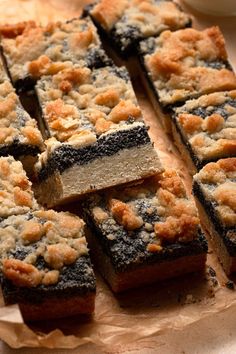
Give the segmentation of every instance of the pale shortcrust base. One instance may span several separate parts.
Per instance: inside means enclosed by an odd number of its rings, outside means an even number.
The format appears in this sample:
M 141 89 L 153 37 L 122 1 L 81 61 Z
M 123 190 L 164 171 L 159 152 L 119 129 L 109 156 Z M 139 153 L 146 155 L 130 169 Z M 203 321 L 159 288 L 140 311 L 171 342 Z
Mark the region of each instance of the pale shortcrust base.
M 151 144 L 147 144 L 141 146 L 128 149 L 124 149 L 111 156 L 105 156 L 94 160 L 83 165 L 77 165 L 75 164 L 60 174 L 58 172 L 41 182 L 36 193 L 40 196 L 39 202 L 50 207 L 73 200 L 79 196 L 91 192 L 136 180 L 162 172 L 162 167 L 155 151 Z
M 193 175 L 198 172 L 196 167 L 192 160 L 188 150 L 184 144 L 183 143 L 174 123 L 172 123 L 172 134 L 174 139 L 174 143 L 178 149 L 181 155 L 181 156 L 186 163 L 188 167 L 188 170 L 191 175 Z
M 221 236 L 219 234 L 215 229 L 213 224 L 212 223 L 209 219 L 207 213 L 206 213 L 204 208 L 201 203 L 195 195 L 195 199 L 196 203 L 199 213 L 201 221 L 203 227 L 208 233 L 211 237 L 214 249 L 221 263 L 226 274 L 229 275 L 234 272 L 236 271 L 236 257 L 234 257 L 230 256 Z
M 162 109 L 160 105 L 157 100 L 156 96 L 155 95 L 150 87 L 146 77 L 140 64 L 138 65 L 137 63 L 137 67 L 139 72 L 139 77 L 140 77 L 144 87 L 152 104 L 156 114 L 162 125 L 164 129 L 167 134 L 171 134 L 172 130 L 171 125 L 171 118 L 169 114 L 165 114 Z
M 95 302 L 95 292 L 83 295 L 72 295 L 71 297 L 61 298 L 49 298 L 39 304 L 23 303 L 19 303 L 20 310 L 25 321 L 35 321 L 40 320 L 60 318 L 72 316 L 82 314 L 91 314 L 94 312 Z
M 90 230 L 86 235 L 92 258 L 97 268 L 103 276 L 110 286 L 114 293 L 118 293 L 130 289 L 153 283 L 162 280 L 179 276 L 183 274 L 191 273 L 197 271 L 203 271 L 205 267 L 206 257 L 206 252 L 198 255 L 193 255 L 179 258 L 172 261 L 163 261 L 158 263 L 138 265 L 137 268 L 122 272 L 116 272 L 109 257 L 104 252 L 97 238 Z

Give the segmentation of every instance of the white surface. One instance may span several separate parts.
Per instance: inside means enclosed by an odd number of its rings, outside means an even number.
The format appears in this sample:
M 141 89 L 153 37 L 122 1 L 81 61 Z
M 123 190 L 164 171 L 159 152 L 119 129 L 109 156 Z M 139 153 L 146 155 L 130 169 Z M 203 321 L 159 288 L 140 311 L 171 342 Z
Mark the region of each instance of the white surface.
M 121 348 L 101 348 L 92 345 L 88 345 L 72 350 L 57 350 L 25 348 L 17 350 L 17 354 L 78 354 L 137 354 L 135 353 L 142 354 L 236 354 L 236 306 L 224 312 L 207 318 L 186 328 L 182 331 L 177 331 L 169 333 L 153 338 L 130 344 L 129 346 Z M 16 353 L 16 350 L 10 348 L 1 342 L 0 349 L 0 354 L 11 354 Z

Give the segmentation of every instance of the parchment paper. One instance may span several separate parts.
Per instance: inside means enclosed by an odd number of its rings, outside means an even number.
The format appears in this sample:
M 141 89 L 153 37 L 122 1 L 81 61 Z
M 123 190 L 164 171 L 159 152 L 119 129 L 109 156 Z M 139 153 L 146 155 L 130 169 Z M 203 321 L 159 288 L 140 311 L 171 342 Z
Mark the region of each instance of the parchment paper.
M 211 250 L 210 243 L 206 272 L 202 274 L 195 274 L 130 291 L 118 296 L 114 295 L 97 273 L 97 291 L 95 313 L 91 318 L 74 318 L 52 321 L 45 323 L 41 322 L 30 324 L 24 323 L 17 305 L 5 307 L 0 293 L 0 338 L 14 348 L 24 347 L 71 348 L 90 342 L 114 348 L 142 338 L 147 338 L 164 332 L 169 329 L 180 329 L 209 315 L 219 312 L 236 305 L 236 294 L 234 290 L 229 290 L 225 285 L 228 281 L 215 255 Z M 79 15 L 82 7 L 90 1 L 37 0 L 0 0 L 0 24 L 13 23 L 21 21 L 34 19 L 46 24 L 49 20 L 65 20 Z M 150 133 L 164 165 L 176 168 L 183 177 L 186 186 L 190 191 L 191 185 L 191 180 L 186 167 L 169 137 L 164 134 L 140 82 L 136 81 L 134 85 L 145 120 L 150 127 Z M 195 15 L 193 19 L 195 28 L 203 28 L 215 24 L 219 24 L 225 36 L 231 62 L 235 67 L 236 61 L 235 51 L 236 47 L 233 38 L 236 28 L 235 18 L 211 18 L 195 13 L 190 8 L 186 9 Z M 215 277 L 213 269 L 217 272 Z

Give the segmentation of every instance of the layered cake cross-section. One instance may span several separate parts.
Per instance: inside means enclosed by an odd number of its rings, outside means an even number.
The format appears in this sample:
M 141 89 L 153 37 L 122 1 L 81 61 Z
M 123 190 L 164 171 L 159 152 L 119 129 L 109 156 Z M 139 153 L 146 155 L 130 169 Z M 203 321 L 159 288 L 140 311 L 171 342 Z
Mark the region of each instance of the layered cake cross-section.
M 38 205 L 35 199 L 31 188 L 32 184 L 27 177 L 22 165 L 20 161 L 16 161 L 13 157 L 9 156 L 7 157 L 1 157 L 0 160 L 0 219 L 10 217 L 8 216 L 15 215 L 24 214 L 32 210 L 38 209 Z
M 162 32 L 160 36 L 156 38 L 151 37 L 145 40 L 140 43 L 139 59 L 142 70 L 140 74 L 147 89 L 149 95 L 160 117 L 165 128 L 169 131 L 171 127 L 169 113 L 172 108 L 181 104 L 189 99 L 198 97 L 204 94 L 227 90 L 232 90 L 236 88 L 236 77 L 228 61 L 224 38 L 218 27 L 212 27 L 201 31 L 190 28 L 179 30 L 175 32 L 167 31 Z
M 89 18 L 79 19 L 75 18 L 66 22 L 62 22 L 50 23 L 45 27 L 38 25 L 31 21 L 14 25 L 1 26 L 0 31 L 2 35 L 1 44 L 9 73 L 14 85 L 19 92 L 23 91 L 27 91 L 33 88 L 36 81 L 43 75 L 52 75 L 58 72 L 64 68 L 72 67 L 75 63 L 80 66 L 97 67 L 108 65 L 111 61 L 106 55 L 103 49 L 95 27 Z
M 95 291 L 95 279 L 90 260 L 84 233 L 84 221 L 76 216 L 66 212 L 56 212 L 52 210 L 39 210 L 20 215 L 14 215 L 0 221 L 0 276 L 3 295 L 6 305 L 18 303 L 23 316 L 25 320 L 41 320 L 71 316 L 82 314 L 90 314 L 94 311 Z
M 118 1 L 112 0 L 103 0 L 95 2 L 94 4 L 88 6 L 86 13 L 88 12 L 94 21 L 104 38 L 108 39 L 109 43 L 123 59 L 131 55 L 134 55 L 136 51 L 136 47 L 139 41 L 148 37 L 158 35 L 164 30 L 176 30 L 191 25 L 191 20 L 190 16 L 183 12 L 177 4 L 171 1 L 145 0 L 147 1 L 133 0 L 129 1 L 125 0 Z
M 133 185 L 124 186 L 109 190 L 104 193 L 91 195 L 84 203 L 85 218 L 92 231 L 88 234 L 88 241 L 95 264 L 109 284 L 114 292 L 120 292 L 124 290 L 152 283 L 156 281 L 181 275 L 187 273 L 203 270 L 205 265 L 207 250 L 207 242 L 200 228 L 200 223 L 195 205 L 187 196 L 185 188 L 180 178 L 174 170 L 166 170 L 161 174 L 151 177 Z
M 179 150 L 188 164 L 188 166 L 192 166 L 192 171 L 195 172 L 209 162 L 218 160 L 222 158 L 231 157 L 236 157 L 236 90 L 227 92 L 219 92 L 202 96 L 200 98 L 187 101 L 183 106 L 176 108 L 173 117 L 173 126 L 172 124 L 174 138 Z
M 228 158 L 226 159 L 222 159 L 214 163 L 210 163 L 203 167 L 194 177 L 193 190 L 199 211 L 203 224 L 210 234 L 212 238 L 215 250 L 227 275 L 236 271 L 236 158 Z
M 41 202 L 50 206 L 64 202 L 87 193 L 152 175 L 161 171 L 162 169 L 159 159 L 148 134 L 148 129 L 143 122 L 141 111 L 137 103 L 126 68 L 108 67 L 91 70 L 87 68 L 76 68 L 64 70 L 51 78 L 45 77 L 38 81 L 36 88 L 42 114 L 41 118 L 45 123 L 46 130 L 51 138 L 46 141 L 47 149 L 40 156 L 36 167 L 39 180 L 39 193 Z

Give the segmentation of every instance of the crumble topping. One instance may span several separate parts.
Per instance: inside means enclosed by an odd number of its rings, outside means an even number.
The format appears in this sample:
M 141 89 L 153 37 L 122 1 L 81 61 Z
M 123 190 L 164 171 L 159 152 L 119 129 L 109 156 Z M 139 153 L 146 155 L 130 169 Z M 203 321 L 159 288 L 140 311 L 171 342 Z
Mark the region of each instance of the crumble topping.
M 143 245 L 146 256 L 151 253 L 166 251 L 165 250 L 166 245 L 176 243 L 188 243 L 198 238 L 198 232 L 200 224 L 196 208 L 192 200 L 188 199 L 185 188 L 179 176 L 174 170 L 168 169 L 162 173 L 153 177 L 140 181 L 132 186 L 126 186 L 122 188 L 112 189 L 103 194 L 90 197 L 88 204 L 88 208 L 94 219 L 97 226 L 111 243 L 111 246 L 114 251 L 120 242 L 127 243 L 127 247 L 130 242 L 137 242 L 139 246 Z
M 109 202 L 112 215 L 116 221 L 120 224 L 124 226 L 124 228 L 128 230 L 132 230 L 140 228 L 143 224 L 143 219 L 139 216 L 137 216 L 135 210 L 129 205 L 119 200 L 115 199 L 111 199 Z
M 207 200 L 210 200 L 213 204 L 218 216 L 220 220 L 225 226 L 230 227 L 234 227 L 236 223 L 236 182 L 235 184 L 236 176 L 236 158 L 229 158 L 220 160 L 215 163 L 210 163 L 203 167 L 203 168 L 199 173 L 194 176 L 194 180 L 201 185 L 201 187 Z
M 186 26 L 190 21 L 190 17 L 179 9 L 177 5 L 171 1 L 162 1 L 148 0 L 144 1 L 134 0 L 129 1 L 123 0 L 118 2 L 116 1 L 100 0 L 93 8 L 90 13 L 93 18 L 108 32 L 112 30 L 112 35 L 115 41 L 119 37 L 119 44 L 124 51 L 133 41 L 137 41 L 146 37 L 159 34 L 162 30 L 170 29 L 175 30 Z
M 26 29 L 27 28 L 31 28 L 36 27 L 36 23 L 33 21 L 24 21 L 14 24 L 9 24 L 1 25 L 0 27 L 0 31 L 1 35 L 7 38 L 12 38 L 17 37 L 17 36 L 22 34 Z
M 6 278 L 10 279 L 16 286 L 25 287 L 34 287 L 38 286 L 41 282 L 42 281 L 43 273 L 37 269 L 37 268 L 30 264 L 27 264 L 20 260 L 14 259 L 6 259 L 4 260 L 3 261 L 3 267 L 2 271 Z
M 13 157 L 1 157 L 0 162 L 0 217 L 7 217 L 14 214 L 22 214 L 27 212 L 31 209 L 37 209 L 38 207 L 36 200 L 34 198 L 33 193 L 31 189 L 31 183 L 28 179 L 22 165 L 20 161 L 15 161 Z
M 53 75 L 59 71 L 66 67 L 71 66 L 75 63 L 81 66 L 94 66 L 99 65 L 97 61 L 104 62 L 109 62 L 102 47 L 95 27 L 90 19 L 85 19 L 74 19 L 65 23 L 59 22 L 49 24 L 45 27 L 41 26 L 36 26 L 35 23 L 31 22 L 8 27 L 0 29 L 3 36 L 1 42 L 13 82 L 31 75 L 33 78 L 37 79 L 43 75 Z
M 60 271 L 64 266 L 72 264 L 81 256 L 88 254 L 87 244 L 84 234 L 84 221 L 78 217 L 67 212 L 56 212 L 52 210 L 38 210 L 22 215 L 12 216 L 0 222 L 0 262 L 2 271 L 5 277 L 11 280 L 16 286 L 25 287 L 34 287 L 41 284 L 46 285 L 51 285 L 58 282 L 60 275 Z M 42 258 L 44 262 L 42 267 Z
M 38 129 L 36 119 L 31 119 L 29 115 L 23 108 L 18 97 L 15 93 L 15 91 L 10 82 L 5 76 L 4 69 L 0 66 L 1 75 L 3 79 L 2 82 L 0 79 L 0 147 L 8 146 L 16 142 L 20 144 L 37 146 L 41 151 L 43 148 L 43 140 L 41 134 Z
M 176 109 L 175 112 L 175 120 L 194 152 L 200 160 L 205 160 L 220 158 L 230 156 L 236 156 L 236 98 L 235 100 L 236 91 L 231 91 L 227 92 L 220 92 L 202 96 L 197 99 L 187 101 L 183 106 Z
M 145 41 L 141 42 L 141 51 L 143 54 L 146 67 L 156 89 L 161 103 L 165 105 L 173 104 L 179 101 L 183 101 L 191 97 L 195 97 L 205 93 L 210 93 L 215 91 L 232 90 L 236 88 L 236 76 L 228 67 L 224 38 L 218 27 L 212 27 L 202 31 L 198 31 L 194 29 L 190 28 L 179 30 L 175 32 L 165 31 L 157 38 L 151 38 Z
M 125 68 L 108 67 L 91 70 L 87 68 L 72 67 L 74 68 L 63 70 L 51 79 L 44 77 L 37 84 L 37 91 L 43 112 L 43 116 L 47 124 L 51 136 L 56 138 L 59 142 L 65 142 L 79 147 L 83 145 L 81 138 L 87 136 L 83 146 L 96 141 L 96 135 L 100 135 L 118 129 L 125 124 L 131 118 L 137 120 L 141 120 L 141 111 L 137 104 L 134 92 Z
M 97 3 L 91 12 L 92 16 L 107 30 L 110 30 L 123 14 L 125 9 L 128 5 L 128 1 L 126 0 L 120 0 L 118 3 L 117 1 L 101 0 L 98 4 Z

